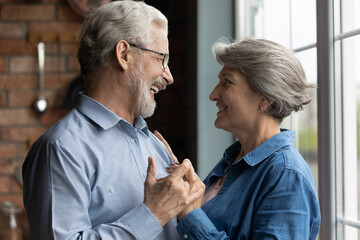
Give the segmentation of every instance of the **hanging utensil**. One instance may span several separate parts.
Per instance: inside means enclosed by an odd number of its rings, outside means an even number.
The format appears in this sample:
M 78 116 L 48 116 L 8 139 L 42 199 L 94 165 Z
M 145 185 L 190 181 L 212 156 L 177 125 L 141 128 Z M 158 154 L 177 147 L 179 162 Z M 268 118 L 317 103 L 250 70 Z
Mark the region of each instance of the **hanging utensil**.
M 35 109 L 41 114 L 45 112 L 47 110 L 48 106 L 48 102 L 46 98 L 43 93 L 44 77 L 44 72 L 45 52 L 45 44 L 42 42 L 41 41 L 38 45 L 38 50 L 39 70 L 39 95 L 35 103 Z

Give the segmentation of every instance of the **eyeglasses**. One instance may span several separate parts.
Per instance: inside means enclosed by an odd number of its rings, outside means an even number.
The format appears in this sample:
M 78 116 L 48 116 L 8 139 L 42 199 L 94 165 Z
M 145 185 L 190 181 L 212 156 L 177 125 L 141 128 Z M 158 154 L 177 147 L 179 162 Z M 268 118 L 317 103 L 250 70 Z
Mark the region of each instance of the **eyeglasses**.
M 145 48 L 141 46 L 135 44 L 129 43 L 130 46 L 146 51 L 147 51 L 163 56 L 162 65 L 163 69 L 166 69 L 167 65 L 168 67 L 169 58 L 169 54 L 157 52 L 153 50 Z

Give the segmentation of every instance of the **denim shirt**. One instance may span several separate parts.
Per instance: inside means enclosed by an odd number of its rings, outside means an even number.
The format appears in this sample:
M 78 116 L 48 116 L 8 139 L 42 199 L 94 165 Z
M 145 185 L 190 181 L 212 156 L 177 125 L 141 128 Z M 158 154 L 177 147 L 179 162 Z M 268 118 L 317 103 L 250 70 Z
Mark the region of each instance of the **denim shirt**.
M 320 210 L 315 185 L 308 165 L 293 145 L 295 135 L 293 131 L 282 129 L 281 133 L 274 136 L 246 155 L 239 161 L 234 164 L 231 163 L 239 153 L 242 145 L 237 141 L 226 150 L 221 160 L 204 180 L 207 188 L 227 172 L 227 179 L 217 195 L 201 207 L 190 212 L 178 225 L 177 229 L 182 239 L 258 239 L 311 240 L 316 239 L 320 226 Z
M 98 102 L 85 95 L 81 95 L 79 104 L 62 119 L 52 127 L 35 142 L 30 150 L 23 166 L 24 192 L 24 202 L 27 212 L 31 230 L 31 239 L 38 240 L 50 240 L 54 239 L 69 240 L 85 240 L 142 239 L 146 240 L 155 239 L 163 240 L 179 238 L 175 228 L 177 223 L 175 218 L 163 227 L 162 227 L 150 210 L 143 204 L 144 198 L 144 183 L 147 173 L 148 157 L 153 156 L 157 163 L 157 178 L 163 177 L 167 175 L 165 168 L 173 162 L 166 148 L 148 129 L 146 122 L 140 117 L 135 120 L 134 126 L 115 114 Z

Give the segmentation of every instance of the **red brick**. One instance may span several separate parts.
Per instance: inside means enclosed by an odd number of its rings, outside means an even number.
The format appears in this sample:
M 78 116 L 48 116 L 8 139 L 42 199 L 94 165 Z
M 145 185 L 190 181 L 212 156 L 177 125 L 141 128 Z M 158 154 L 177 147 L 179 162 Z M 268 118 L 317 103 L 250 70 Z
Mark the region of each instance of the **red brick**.
M 64 20 L 69 21 L 82 21 L 84 18 L 75 12 L 70 6 L 66 5 L 60 5 L 58 6 L 57 15 L 59 20 L 64 21 Z
M 10 194 L 4 195 L 0 195 L 0 202 L 5 201 L 9 201 L 13 202 L 18 206 L 24 211 L 24 207 L 23 202 L 22 194 L 18 193 L 16 194 Z
M 9 177 L 1 176 L 0 177 L 0 193 L 10 193 L 10 184 L 11 182 Z
M 5 97 L 3 92 L 0 92 L 0 107 L 4 107 L 5 105 L 4 97 L 5 99 Z
M 76 55 L 78 50 L 78 44 L 74 43 L 64 43 L 60 45 L 60 53 L 63 54 L 67 54 Z
M 80 65 L 78 61 L 77 57 L 69 57 L 69 70 L 72 71 L 76 71 L 80 72 Z
M 49 90 L 45 92 L 45 94 L 48 100 L 49 104 L 49 108 L 53 109 L 54 108 L 61 108 L 65 106 L 65 88 L 64 90 L 60 89 L 61 90 L 51 91 Z
M 61 43 L 55 42 L 57 43 L 46 43 L 46 47 L 45 45 L 46 50 L 46 54 L 53 55 L 72 55 L 76 56 L 78 47 L 79 46 L 75 43 Z
M 59 74 L 48 74 L 45 76 L 44 87 L 47 89 L 58 89 L 62 88 L 63 89 L 67 88 L 71 81 L 80 75 L 79 73 L 63 73 Z
M 30 57 L 26 56 L 27 57 L 12 57 L 10 60 L 10 72 L 13 73 L 34 73 L 36 70 L 38 65 L 36 61 L 38 60 L 34 57 Z
M 27 25 L 24 23 L 17 23 L 9 22 L 11 23 L 4 22 L 0 22 L 0 38 L 25 38 L 27 33 Z
M 13 158 L 18 156 L 18 152 L 17 145 L 15 144 L 11 144 L 1 143 L 0 146 L 0 159 Z
M 35 112 L 31 109 L 0 109 L 0 116 L 2 116 L 0 119 L 0 125 L 3 126 L 11 126 L 18 125 L 31 124 L 35 124 L 38 120 Z
M 79 31 L 81 26 L 81 22 L 77 23 L 69 22 L 45 22 L 47 23 L 39 22 L 33 23 L 35 22 L 31 23 L 29 23 L 29 32 L 55 32 L 53 31 L 60 32 L 72 31 L 76 32 Z
M 0 75 L 0 89 L 8 90 L 15 89 L 19 89 L 17 90 L 24 89 L 34 89 L 36 85 L 37 87 L 38 76 L 34 74 L 19 74 L 15 75 Z
M 1 9 L 1 19 L 5 20 L 20 21 L 35 21 L 54 20 L 55 18 L 55 6 L 53 5 L 39 5 L 41 4 L 33 5 L 26 4 L 22 5 L 9 4 L 7 5 L 3 5 Z
M 58 121 L 70 111 L 66 108 L 61 108 L 63 109 L 49 109 L 49 111 L 45 112 L 41 117 L 41 123 L 45 125 L 52 125 Z
M 38 95 L 37 96 L 37 92 L 33 91 L 12 91 L 8 93 L 8 107 L 32 107 Z
M 21 162 L 19 161 L 4 160 L 0 160 L 0 174 L 3 175 L 13 175 L 16 169 L 20 166 L 21 166 Z
M 22 187 L 15 177 L 12 177 L 11 180 L 11 193 L 22 193 Z
M 38 61 L 37 57 L 29 57 L 25 56 L 23 57 L 12 57 L 10 60 L 10 72 L 13 73 L 34 73 L 39 71 L 38 62 Z M 54 56 L 46 56 L 45 59 L 45 72 L 64 72 L 65 70 L 65 59 L 64 57 Z
M 5 40 L 0 40 L 0 54 L 7 55 L 19 55 L 30 54 L 32 55 L 37 53 L 37 47 L 35 44 L 29 43 L 24 39 L 9 39 Z
M 37 138 L 47 130 L 47 128 L 45 127 L 8 127 L 4 128 L 0 128 L 0 139 L 4 141 L 21 141 L 25 142 L 29 139 Z
M 1 73 L 5 73 L 7 70 L 7 58 L 5 57 L 0 57 L 0 71 Z
M 11 107 L 28 107 L 33 108 L 34 104 L 37 99 L 39 95 L 39 91 L 12 91 L 8 93 L 8 106 Z M 54 108 L 61 107 L 65 106 L 65 90 L 44 90 L 43 94 L 47 100 L 49 105 L 49 107 Z M 0 112 L 1 114 L 1 109 Z M 1 119 L 0 122 L 1 124 Z

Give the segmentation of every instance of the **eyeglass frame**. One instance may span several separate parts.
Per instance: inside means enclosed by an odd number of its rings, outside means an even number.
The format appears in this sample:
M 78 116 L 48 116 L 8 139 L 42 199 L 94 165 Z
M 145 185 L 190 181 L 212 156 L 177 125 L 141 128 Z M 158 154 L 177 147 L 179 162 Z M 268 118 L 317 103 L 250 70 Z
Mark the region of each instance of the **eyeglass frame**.
M 137 48 L 141 50 L 142 50 L 150 52 L 157 54 L 161 56 L 163 56 L 162 65 L 163 69 L 166 69 L 168 65 L 169 61 L 169 54 L 165 53 L 161 53 L 147 48 L 145 48 L 139 45 L 135 44 L 129 43 L 130 46 Z

